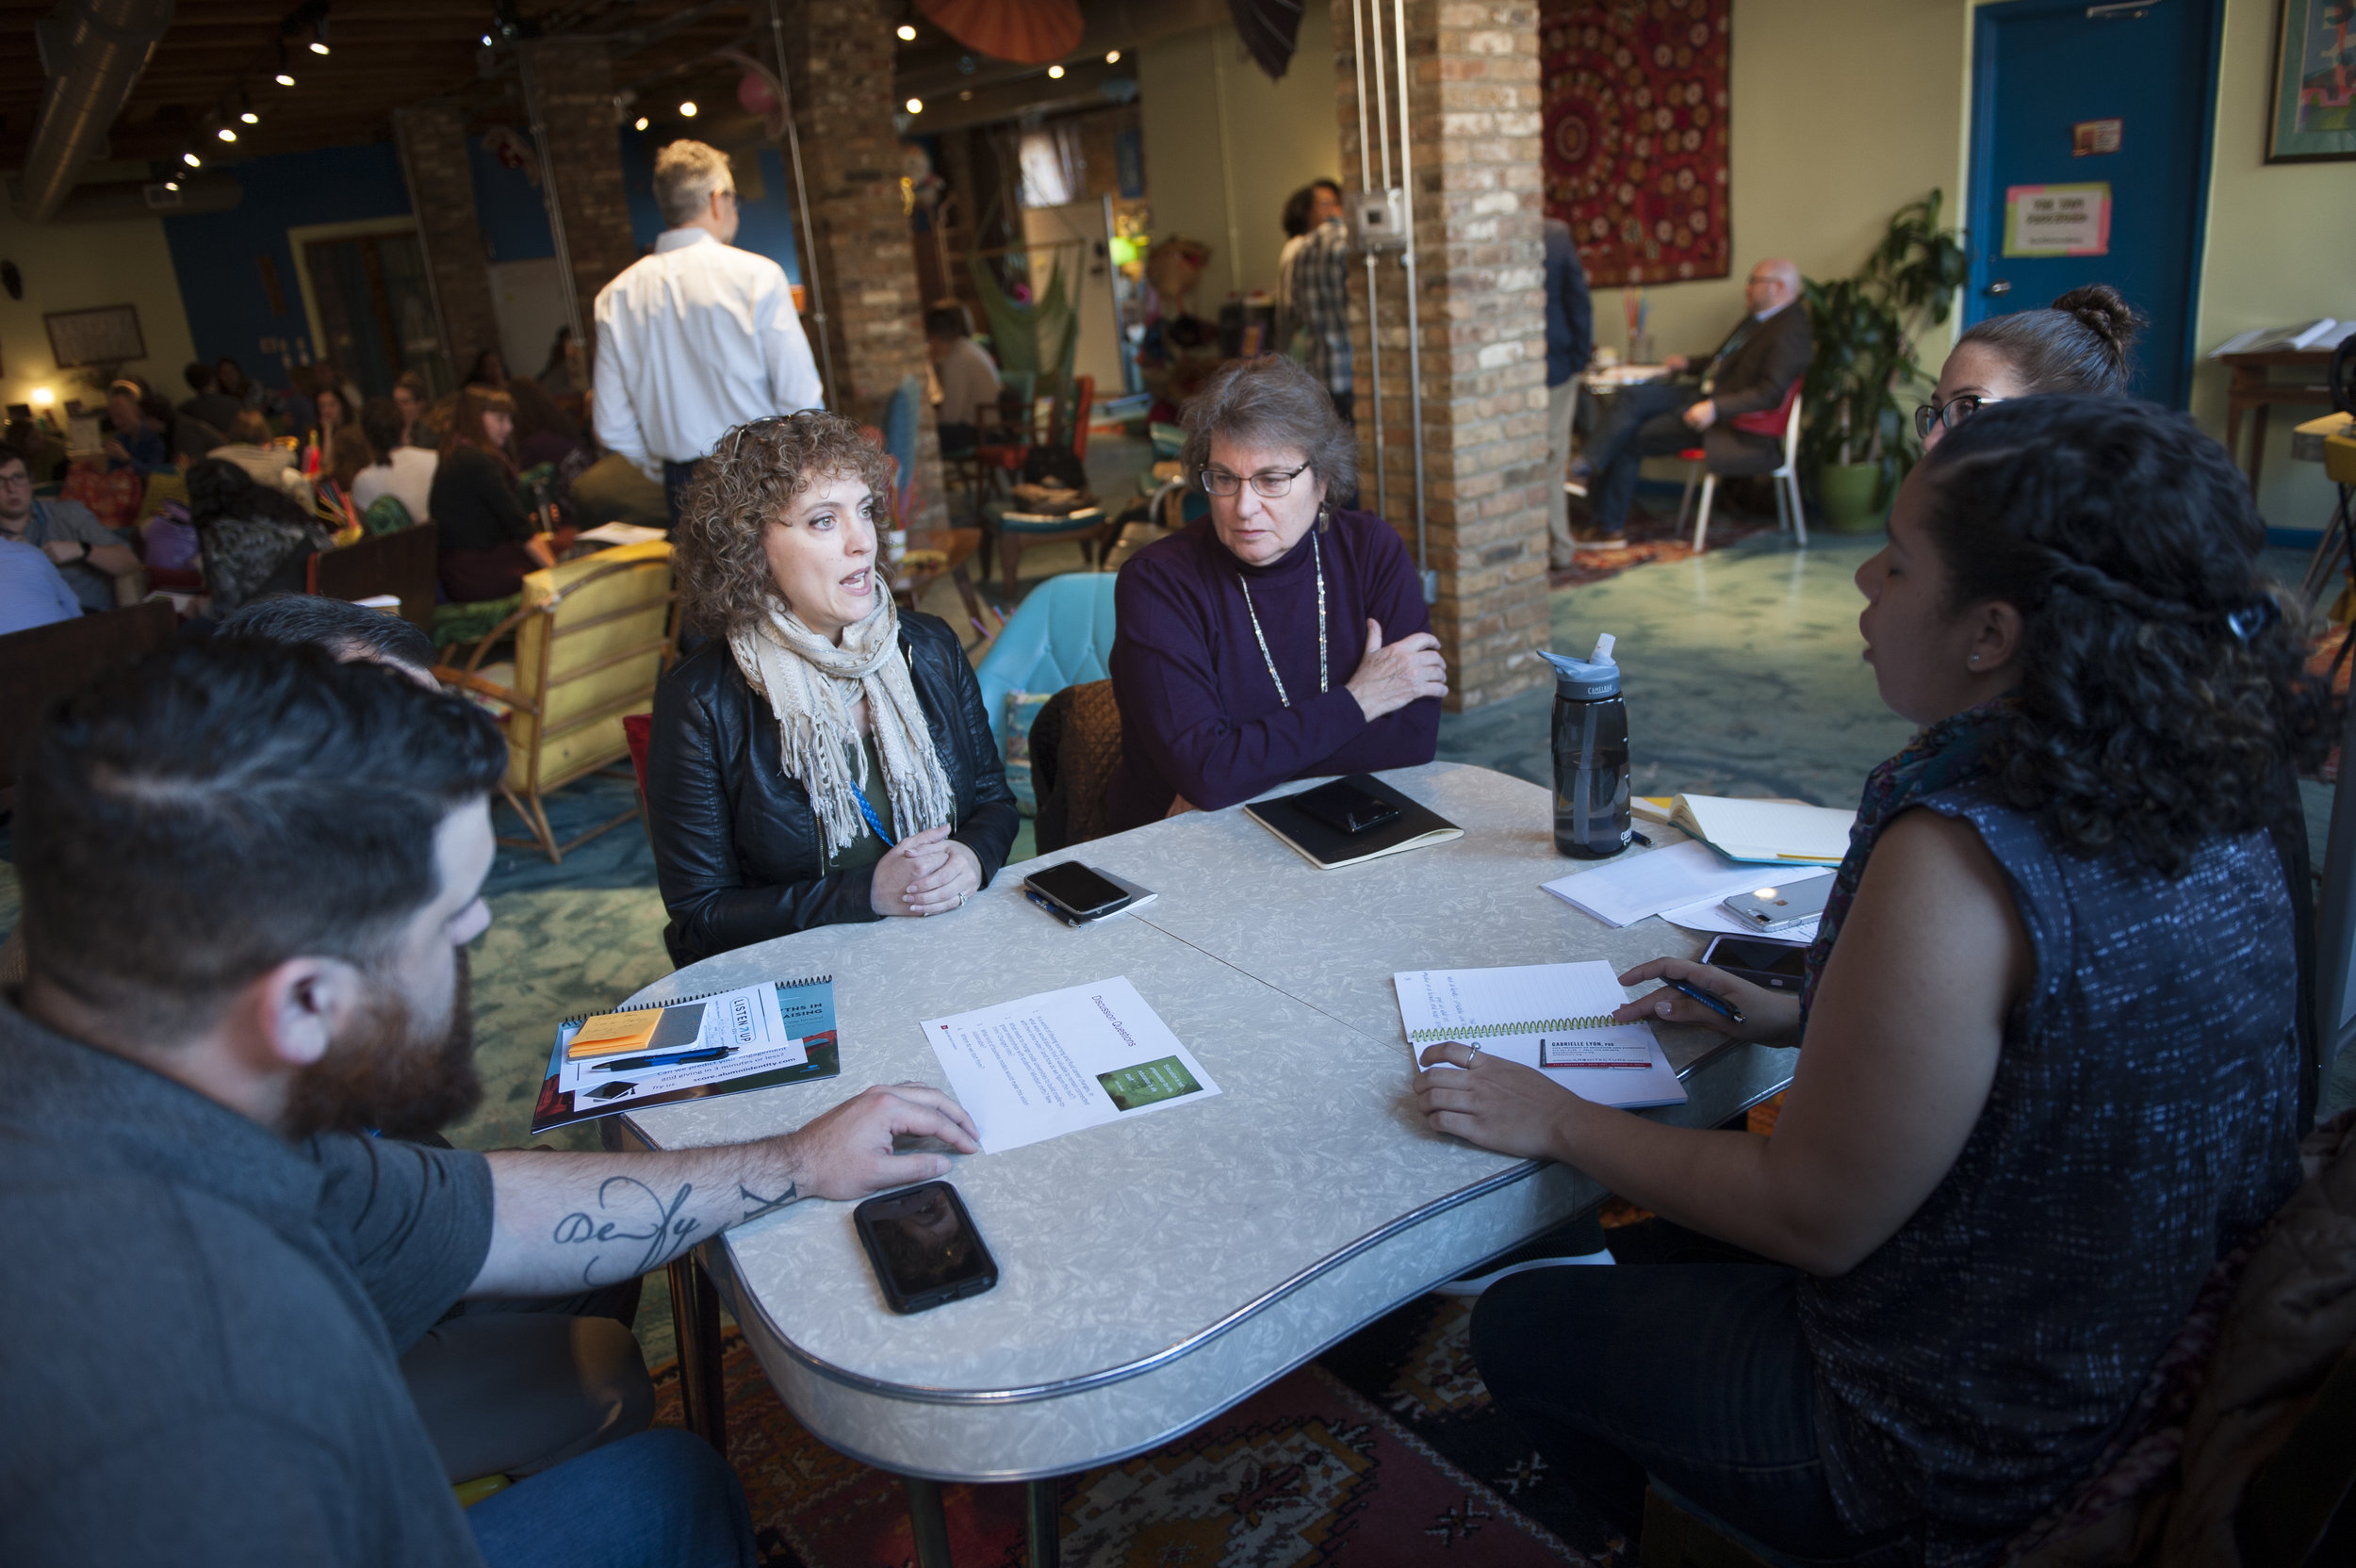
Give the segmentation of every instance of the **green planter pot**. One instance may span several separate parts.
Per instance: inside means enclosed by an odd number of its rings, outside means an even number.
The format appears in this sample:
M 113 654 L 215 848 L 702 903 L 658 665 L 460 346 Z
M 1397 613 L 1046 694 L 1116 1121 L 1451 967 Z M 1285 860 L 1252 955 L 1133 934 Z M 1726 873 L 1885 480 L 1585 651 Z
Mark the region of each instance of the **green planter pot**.
M 1848 534 L 1875 531 L 1886 526 L 1889 505 L 1881 496 L 1881 466 L 1878 463 L 1848 465 L 1827 464 L 1818 469 L 1816 489 L 1823 512 L 1822 526 L 1833 532 Z

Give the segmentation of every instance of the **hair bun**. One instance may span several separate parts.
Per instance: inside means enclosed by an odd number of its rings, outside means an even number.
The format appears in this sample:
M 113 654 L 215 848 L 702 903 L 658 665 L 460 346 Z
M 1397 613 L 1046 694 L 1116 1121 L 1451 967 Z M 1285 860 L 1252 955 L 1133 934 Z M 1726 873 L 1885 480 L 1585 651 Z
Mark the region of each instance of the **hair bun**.
M 2052 308 L 2068 314 L 2096 334 L 2121 362 L 2147 322 L 2114 286 L 2097 283 L 2070 290 L 2054 300 Z

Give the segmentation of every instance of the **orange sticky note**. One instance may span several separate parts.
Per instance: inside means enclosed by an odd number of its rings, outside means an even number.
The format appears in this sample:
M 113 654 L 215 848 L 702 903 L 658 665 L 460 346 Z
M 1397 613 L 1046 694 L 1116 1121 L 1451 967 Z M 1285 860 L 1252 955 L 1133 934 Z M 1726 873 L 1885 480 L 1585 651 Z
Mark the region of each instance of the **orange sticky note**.
M 663 1013 L 661 1007 L 636 1011 L 597 1015 L 587 1020 L 566 1047 L 567 1059 L 576 1061 L 621 1054 L 644 1049 L 660 1024 Z

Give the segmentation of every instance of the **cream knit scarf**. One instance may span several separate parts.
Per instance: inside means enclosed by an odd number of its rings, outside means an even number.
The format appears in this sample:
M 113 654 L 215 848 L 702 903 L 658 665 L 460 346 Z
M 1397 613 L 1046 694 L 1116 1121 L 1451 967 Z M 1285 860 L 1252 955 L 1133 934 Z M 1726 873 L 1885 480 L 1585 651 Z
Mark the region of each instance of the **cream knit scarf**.
M 863 694 L 885 778 L 894 839 L 954 821 L 954 797 L 905 661 L 899 655 L 897 609 L 887 594 L 871 615 L 846 629 L 840 647 L 813 632 L 788 611 L 773 607 L 766 619 L 730 636 L 730 649 L 749 686 L 766 697 L 779 725 L 783 772 L 806 786 L 823 828 L 829 858 L 855 842 L 865 827 L 852 787 L 867 788 L 867 760 L 850 710 Z

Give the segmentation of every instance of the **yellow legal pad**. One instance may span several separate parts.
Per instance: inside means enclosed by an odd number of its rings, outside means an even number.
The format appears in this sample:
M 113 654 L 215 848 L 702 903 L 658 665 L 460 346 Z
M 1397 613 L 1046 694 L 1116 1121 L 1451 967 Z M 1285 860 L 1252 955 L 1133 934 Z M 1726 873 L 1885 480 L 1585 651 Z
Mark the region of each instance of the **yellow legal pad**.
M 567 1059 L 576 1061 L 622 1054 L 645 1049 L 662 1021 L 663 1011 L 660 1006 L 638 1010 L 597 1015 L 587 1020 L 566 1048 Z

